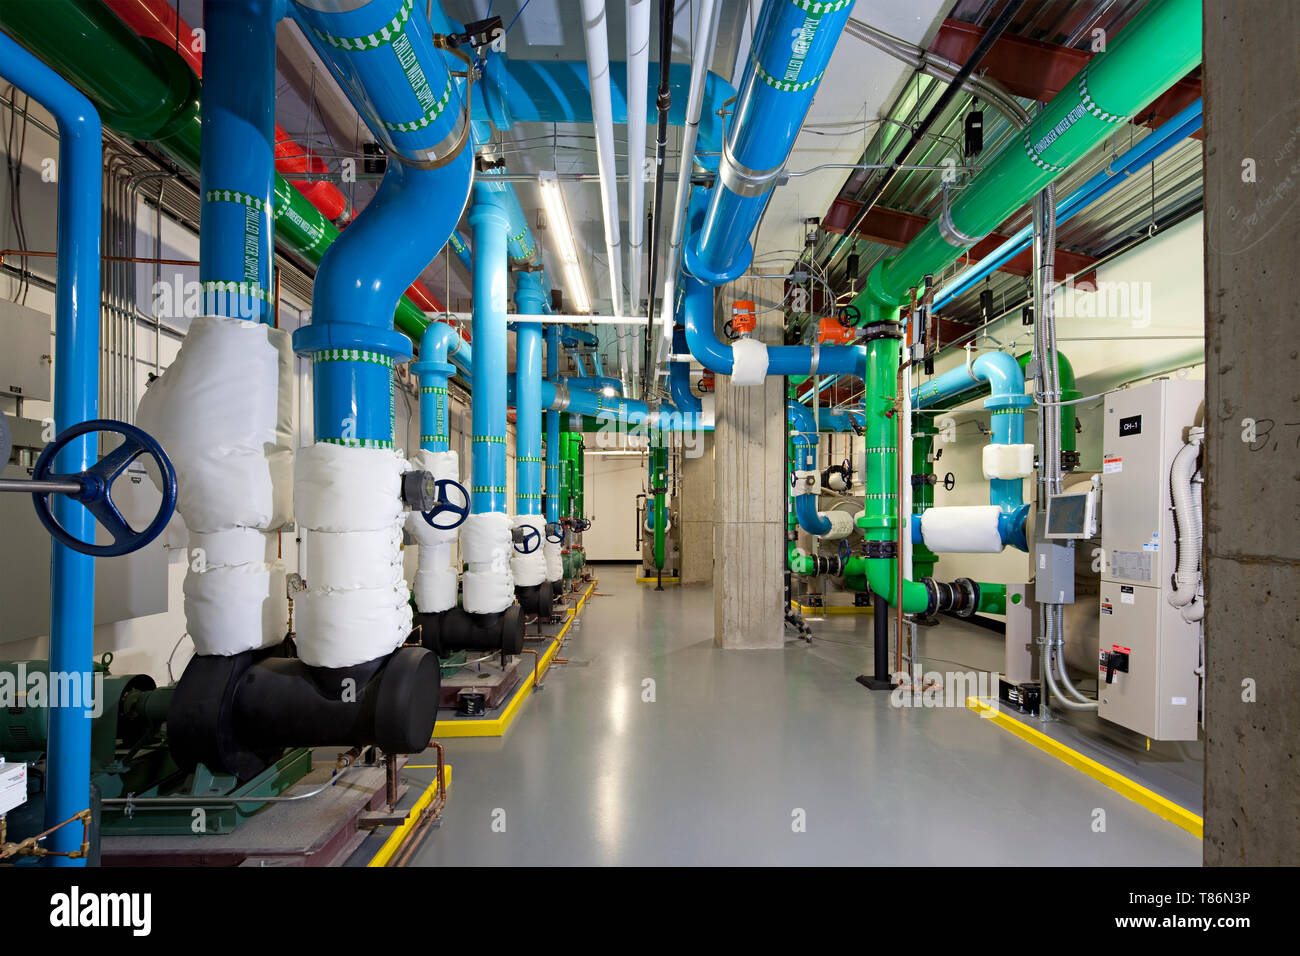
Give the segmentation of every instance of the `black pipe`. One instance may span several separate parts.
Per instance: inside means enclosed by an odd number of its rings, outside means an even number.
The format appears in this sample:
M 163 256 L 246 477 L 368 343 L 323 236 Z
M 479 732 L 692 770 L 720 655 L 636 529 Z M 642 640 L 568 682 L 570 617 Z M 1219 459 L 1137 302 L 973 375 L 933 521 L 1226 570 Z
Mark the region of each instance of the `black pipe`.
M 531 586 L 516 585 L 516 599 L 526 613 L 535 615 L 540 619 L 549 619 L 553 612 L 554 590 L 551 581 L 547 580 L 537 585 Z
M 889 673 L 889 604 L 881 594 L 873 594 L 873 632 L 874 672 L 873 676 L 861 675 L 856 678 L 857 682 L 872 690 L 892 690 L 895 686 Z
M 423 647 L 440 657 L 445 657 L 458 650 L 498 651 L 508 655 L 520 655 L 524 644 L 524 612 L 519 604 L 513 604 L 504 611 L 491 614 L 472 614 L 459 607 L 436 613 L 416 613 L 414 620 Z
M 182 769 L 191 770 L 198 764 L 248 780 L 271 764 L 289 747 L 338 746 L 377 746 L 389 753 L 416 753 L 426 748 L 435 724 L 441 677 L 436 656 L 421 648 L 401 647 L 388 656 L 348 668 L 314 668 L 287 654 L 283 644 L 267 650 L 247 651 L 233 656 L 201 655 L 191 660 L 177 685 L 167 714 L 167 735 L 172 757 Z
M 649 214 L 650 253 L 646 335 L 643 356 L 642 396 L 647 398 L 650 394 L 654 305 L 657 285 L 659 250 L 659 212 L 663 198 L 668 121 L 671 102 L 670 72 L 672 53 L 673 27 L 675 0 L 659 0 L 660 25 L 659 80 L 657 95 L 658 122 L 656 144 L 656 170 L 653 202 Z M 692 163 L 693 157 L 682 157 L 680 162 Z
M 994 44 L 1010 25 L 1012 20 L 1024 4 L 1024 0 L 1009 0 L 995 21 L 984 34 L 972 53 L 919 125 L 914 128 L 910 137 L 898 152 L 883 177 L 864 201 L 861 207 L 842 234 L 851 242 L 857 230 L 867 218 L 885 191 L 898 175 L 911 152 L 924 138 L 942 113 L 961 90 L 964 84 Z M 832 251 L 823 263 L 823 270 L 830 270 L 834 256 Z M 851 277 L 850 282 L 856 292 L 856 283 Z

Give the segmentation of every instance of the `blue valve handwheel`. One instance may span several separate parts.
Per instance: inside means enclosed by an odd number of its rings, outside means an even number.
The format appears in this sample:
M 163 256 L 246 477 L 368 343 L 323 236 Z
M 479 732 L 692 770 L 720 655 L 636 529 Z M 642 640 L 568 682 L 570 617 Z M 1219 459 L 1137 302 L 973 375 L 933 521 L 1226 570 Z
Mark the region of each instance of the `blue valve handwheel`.
M 548 525 L 548 529 L 553 526 L 558 530 L 553 534 L 549 529 L 546 533 L 546 541 L 553 544 L 561 545 L 564 543 L 566 535 L 564 527 L 557 523 L 553 525 Z
M 33 471 L 33 480 L 79 482 L 83 490 L 72 497 L 82 504 L 113 538 L 113 544 L 99 545 L 76 538 L 59 524 L 51 509 L 48 492 L 35 492 L 32 496 L 38 518 L 53 538 L 73 550 L 96 557 L 113 557 L 135 552 L 156 539 L 170 520 L 175 510 L 178 491 L 174 467 L 158 442 L 139 428 L 119 421 L 98 419 L 77 424 L 63 431 L 41 452 Z M 112 486 L 132 462 L 145 454 L 155 459 L 163 478 L 162 500 L 158 513 L 143 531 L 135 531 L 121 514 L 112 497 Z M 107 432 L 123 435 L 123 443 L 83 473 L 69 475 L 51 472 L 55 456 L 73 440 L 88 433 Z
M 536 527 L 529 525 L 520 525 L 519 529 L 522 533 L 521 541 L 513 546 L 519 554 L 530 554 L 541 548 L 542 534 Z
M 465 486 L 452 479 L 439 479 L 434 482 L 435 491 L 441 502 L 430 511 L 422 512 L 423 519 L 432 527 L 439 530 L 454 530 L 466 521 L 470 512 L 470 495 Z M 447 496 L 448 489 L 456 489 L 464 503 L 459 505 L 454 503 Z M 434 519 L 445 514 L 455 515 L 455 520 L 450 523 L 440 523 Z

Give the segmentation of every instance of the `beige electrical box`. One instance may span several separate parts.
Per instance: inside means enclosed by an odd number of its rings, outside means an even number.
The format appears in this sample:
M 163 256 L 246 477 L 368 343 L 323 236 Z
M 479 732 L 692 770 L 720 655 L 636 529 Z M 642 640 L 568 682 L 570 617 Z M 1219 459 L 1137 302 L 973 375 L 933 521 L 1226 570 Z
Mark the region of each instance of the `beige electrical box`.
M 1198 726 L 1200 625 L 1186 622 L 1179 611 L 1167 602 L 1177 561 L 1175 522 L 1171 506 L 1170 467 L 1203 403 L 1204 382 L 1164 379 L 1107 394 L 1104 409 L 1101 540 L 1105 555 L 1100 588 L 1098 710 L 1101 717 L 1157 740 L 1195 740 Z
M 0 393 L 27 400 L 50 401 L 52 397 L 52 361 L 53 344 L 50 315 L 0 298 L 0 372 Z

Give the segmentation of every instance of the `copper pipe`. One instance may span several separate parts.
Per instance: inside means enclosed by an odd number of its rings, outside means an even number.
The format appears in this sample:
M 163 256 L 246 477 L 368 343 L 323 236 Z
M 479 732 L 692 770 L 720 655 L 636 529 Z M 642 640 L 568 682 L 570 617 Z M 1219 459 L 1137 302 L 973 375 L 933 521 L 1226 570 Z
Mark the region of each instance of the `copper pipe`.
M 539 673 L 540 657 L 539 652 L 535 649 L 525 648 L 521 650 L 521 654 L 531 654 L 534 658 L 534 665 L 532 678 L 532 682 L 534 690 L 539 689 Z
M 445 774 L 445 753 L 443 745 L 435 740 L 430 740 L 430 746 L 437 752 L 436 769 L 437 794 L 421 814 L 408 838 L 390 863 L 394 867 L 405 867 L 423 839 L 426 831 L 440 817 L 447 802 L 447 788 Z

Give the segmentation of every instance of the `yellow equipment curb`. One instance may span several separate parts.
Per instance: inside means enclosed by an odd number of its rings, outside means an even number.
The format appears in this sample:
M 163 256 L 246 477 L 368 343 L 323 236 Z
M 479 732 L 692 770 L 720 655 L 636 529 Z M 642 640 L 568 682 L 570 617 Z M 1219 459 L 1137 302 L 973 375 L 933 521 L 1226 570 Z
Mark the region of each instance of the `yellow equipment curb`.
M 803 605 L 791 599 L 790 606 L 805 615 L 859 615 L 872 613 L 872 607 L 865 607 L 834 605 L 819 606 Z
M 663 584 L 680 584 L 680 577 L 664 577 L 660 579 L 656 577 L 643 577 L 639 575 L 635 578 L 637 584 L 655 584 L 661 580 Z
M 366 866 L 371 867 L 385 867 L 401 846 L 422 812 L 432 800 L 438 789 L 438 779 L 433 780 L 408 812 L 404 822 L 396 827 Z M 452 768 L 450 764 L 444 764 L 444 775 L 446 787 L 450 790 L 452 778 Z M 407 764 L 402 769 L 436 769 L 436 765 L 413 765 Z
M 454 719 L 438 723 L 435 728 L 435 734 L 438 739 L 487 737 L 498 737 L 503 736 L 532 692 L 532 679 L 531 674 L 523 680 L 501 712 L 497 717 L 484 719 L 474 718 Z M 537 666 L 539 680 L 544 676 L 556 656 L 568 630 L 599 582 L 594 578 L 577 605 L 568 611 L 569 619 L 553 640 L 547 651 L 540 656 Z
M 1198 839 L 1203 839 L 1203 819 L 1191 811 L 1178 805 L 1108 767 L 1086 756 L 980 699 L 968 696 L 966 703 L 968 707 L 987 719 L 1119 794 L 1190 833 Z

